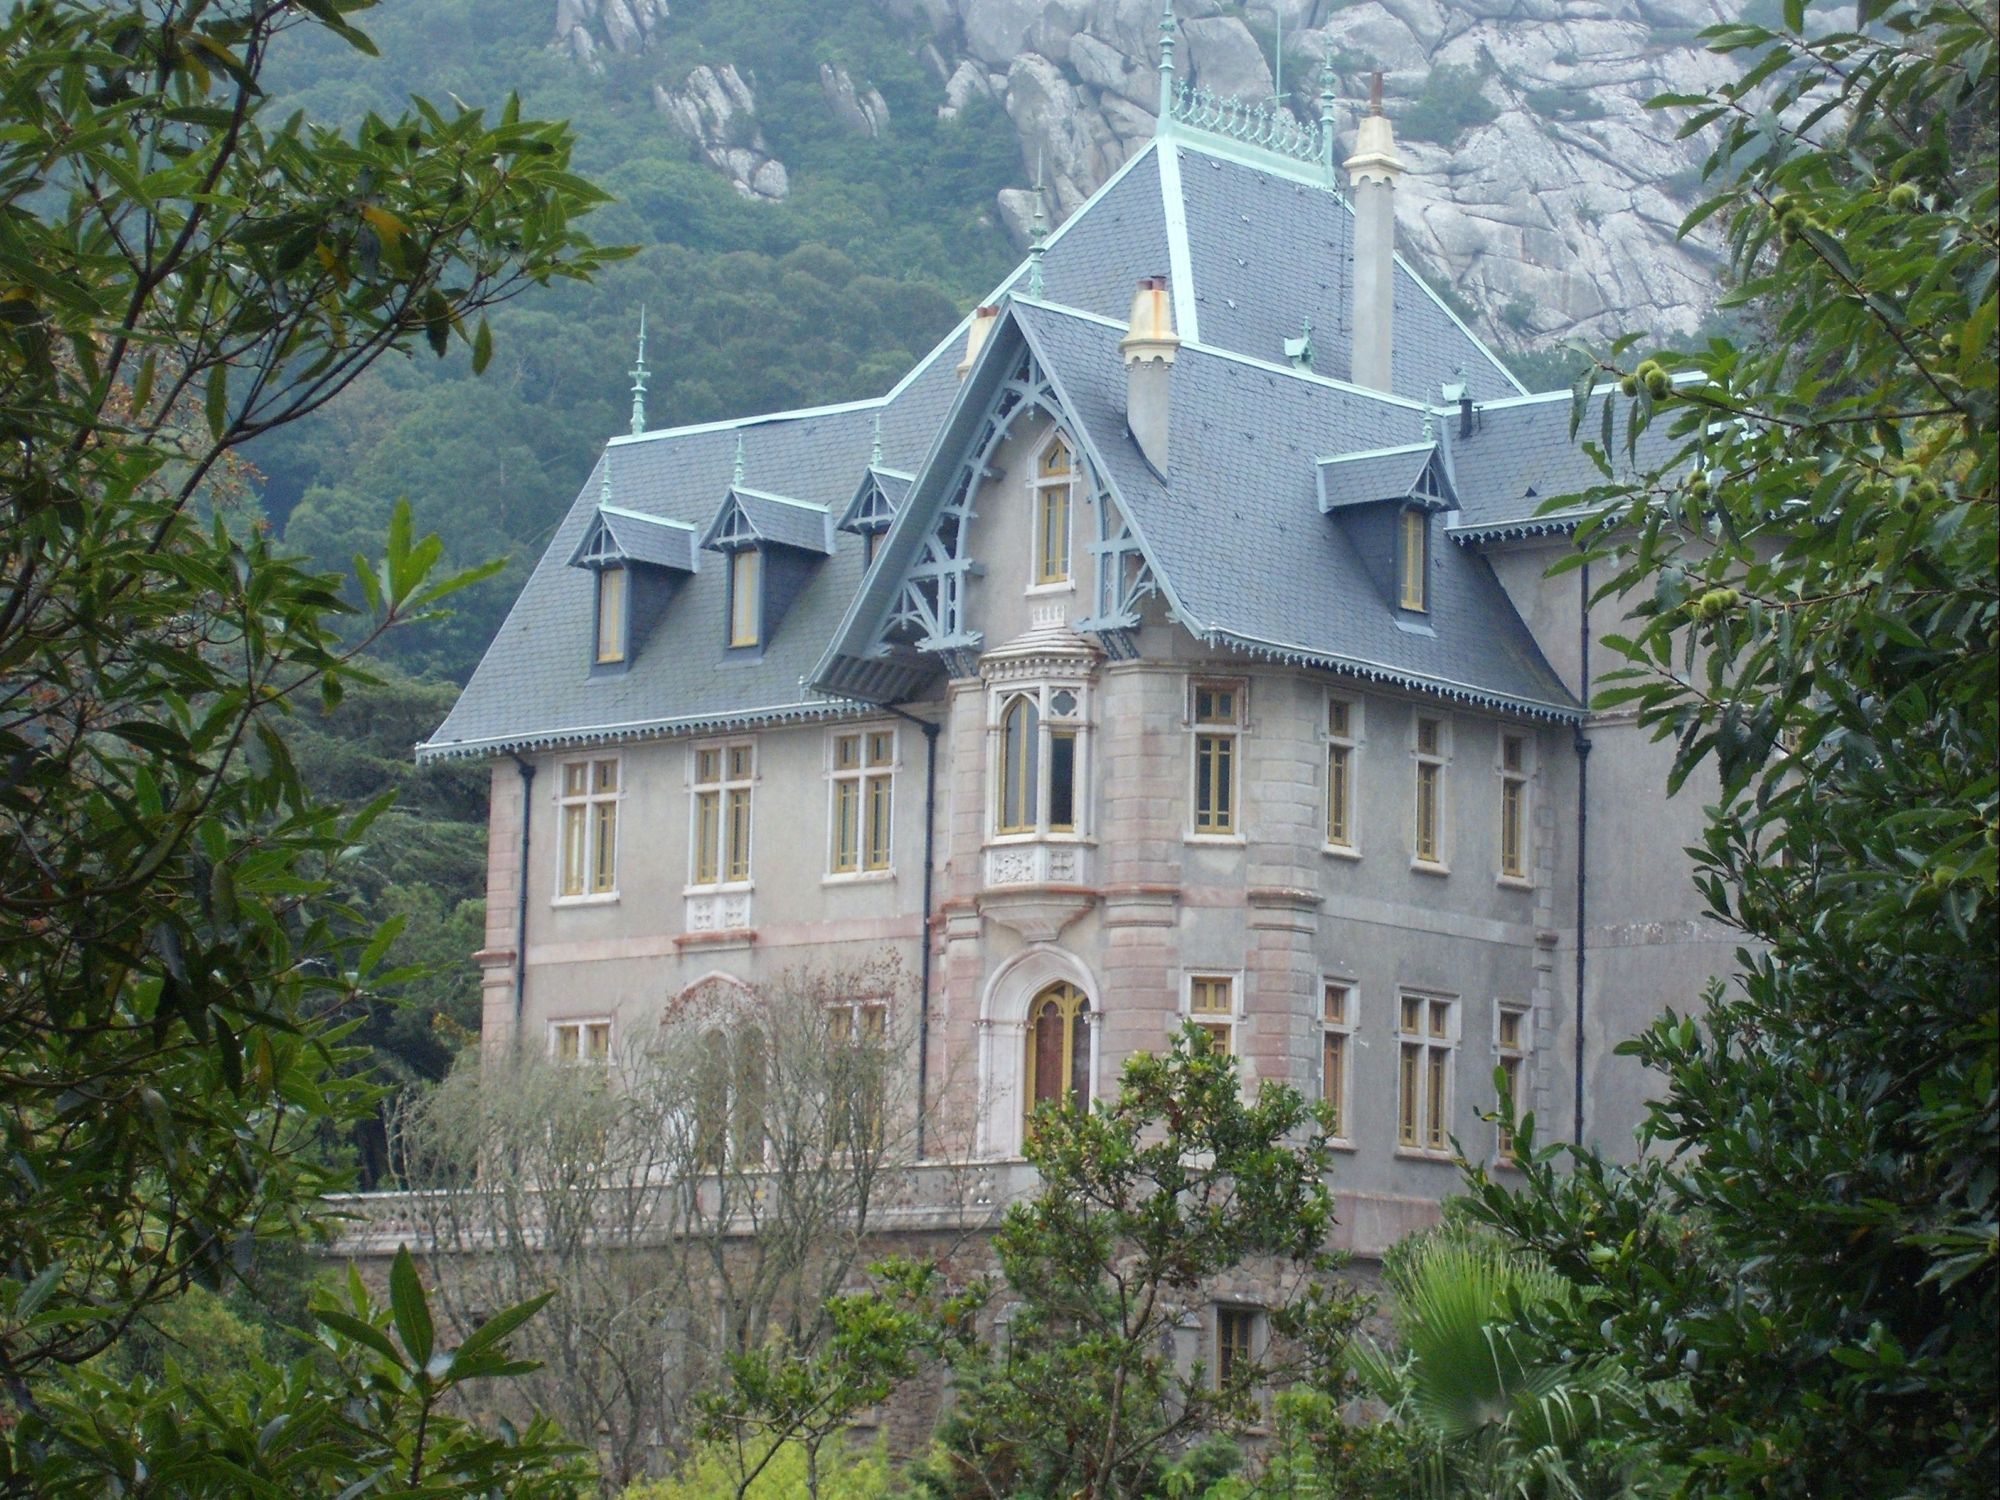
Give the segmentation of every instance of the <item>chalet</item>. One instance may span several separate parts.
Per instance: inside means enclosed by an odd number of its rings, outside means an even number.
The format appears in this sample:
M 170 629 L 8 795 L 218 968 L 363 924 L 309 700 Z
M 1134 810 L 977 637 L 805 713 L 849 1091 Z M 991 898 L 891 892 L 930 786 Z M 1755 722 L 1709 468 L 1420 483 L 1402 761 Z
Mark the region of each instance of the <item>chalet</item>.
M 1576 571 L 1549 578 L 1577 517 L 1544 506 L 1598 478 L 1570 434 L 1571 394 L 1531 394 L 1394 251 L 1394 198 L 1404 170 L 1387 118 L 1368 113 L 1343 157 L 1329 75 L 1311 125 L 1175 88 L 1168 48 L 1158 135 L 1024 260 L 988 301 L 881 397 L 664 430 L 645 426 L 643 344 L 631 431 L 606 447 L 454 710 L 418 753 L 492 767 L 485 1041 L 587 1058 L 651 1034 L 694 987 L 897 953 L 915 983 L 900 1005 L 938 1156 L 1015 1163 L 1033 1104 L 1112 1089 L 1123 1059 L 1194 1021 L 1240 1059 L 1247 1081 L 1284 1080 L 1336 1105 L 1343 1233 L 1366 1254 L 1428 1220 L 1459 1181 L 1452 1144 L 1503 1163 L 1508 1145 L 1489 1121 L 1499 1069 L 1552 1136 L 1629 1143 L 1644 1081 L 1612 1048 L 1728 962 L 1726 936 L 1702 923 L 1684 864 L 1700 808 L 1664 797 L 1667 752 L 1620 713 L 1588 713 L 1593 638 L 1617 622 Z

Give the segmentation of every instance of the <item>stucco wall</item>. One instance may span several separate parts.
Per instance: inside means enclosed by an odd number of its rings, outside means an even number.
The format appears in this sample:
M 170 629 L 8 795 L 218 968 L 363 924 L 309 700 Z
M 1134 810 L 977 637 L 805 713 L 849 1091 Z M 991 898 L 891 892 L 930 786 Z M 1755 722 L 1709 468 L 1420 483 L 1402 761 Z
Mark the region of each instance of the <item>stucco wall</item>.
M 1397 996 L 1408 988 L 1456 1002 L 1449 1127 L 1472 1157 L 1492 1155 L 1496 1005 L 1530 1007 L 1527 1092 L 1549 1135 L 1568 1136 L 1574 1101 L 1577 754 L 1570 730 L 1309 671 L 1254 662 L 1201 647 L 1154 606 L 1139 634 L 1141 660 L 1111 663 L 1066 628 L 1088 605 L 1076 589 L 1032 587 L 1030 482 L 1049 429 L 1024 421 L 976 500 L 967 624 L 985 635 L 983 674 L 943 684 L 908 711 L 939 724 L 936 886 L 931 913 L 922 904 L 924 740 L 917 726 L 885 715 L 778 725 L 743 734 L 670 738 L 606 749 L 621 761 L 616 898 L 577 903 L 556 899 L 561 763 L 581 753 L 534 757 L 524 1041 L 543 1047 L 552 1019 L 612 1015 L 620 1046 L 644 1040 L 687 987 L 717 973 L 758 986 L 789 970 L 856 971 L 886 951 L 917 975 L 928 930 L 934 967 L 929 1006 L 934 1151 L 1007 1156 L 1019 1150 L 1026 1006 L 1056 979 L 1084 989 L 1094 1012 L 1092 1089 L 1107 1096 L 1130 1053 L 1161 1048 L 1182 1017 L 1190 973 L 1231 975 L 1240 1001 L 1236 1040 L 1247 1079 L 1319 1089 L 1323 983 L 1353 985 L 1351 1139 L 1339 1171 L 1355 1245 L 1373 1251 L 1428 1217 L 1426 1204 L 1458 1187 L 1450 1160 L 1397 1148 Z M 1699 827 L 1700 794 L 1662 801 L 1666 753 L 1624 720 L 1593 720 L 1585 1076 L 1588 1135 L 1613 1150 L 1627 1149 L 1647 1081 L 1610 1049 L 1664 1005 L 1691 1001 L 1706 973 L 1726 967 L 1727 942 L 1701 923 L 1681 851 Z M 1060 874 L 996 884 L 993 770 L 997 716 L 1006 687 L 1070 673 L 1087 703 L 1077 834 L 1061 838 Z M 722 920 L 689 885 L 692 757 L 701 744 L 755 742 L 752 879 Z M 893 869 L 862 879 L 828 876 L 831 736 L 865 725 L 897 732 Z M 1237 830 L 1223 839 L 1193 835 L 1190 681 L 1225 677 L 1243 688 Z M 486 973 L 489 1046 L 510 1033 L 522 783 L 511 761 L 495 765 Z M 1560 671 L 1576 680 L 1576 579 L 1544 580 L 1548 546 L 1502 553 L 1495 567 Z M 1330 691 L 1354 704 L 1354 841 L 1344 852 L 1326 845 L 1326 722 Z M 1413 861 L 1416 720 L 1443 721 L 1443 849 L 1435 866 Z M 1524 880 L 1500 874 L 1501 733 L 1527 738 L 1530 859 Z M 1087 584 L 1097 516 L 1081 494 L 1072 507 L 1072 576 Z

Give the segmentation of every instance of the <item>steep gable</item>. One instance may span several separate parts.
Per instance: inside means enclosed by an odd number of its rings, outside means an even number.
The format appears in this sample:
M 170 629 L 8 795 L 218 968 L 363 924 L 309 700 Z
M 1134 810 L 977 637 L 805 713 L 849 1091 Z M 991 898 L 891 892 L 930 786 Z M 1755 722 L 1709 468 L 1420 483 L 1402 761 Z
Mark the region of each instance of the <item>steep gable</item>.
M 1490 706 L 1565 717 L 1576 709 L 1481 558 L 1455 549 L 1439 550 L 1432 621 L 1416 632 L 1399 623 L 1343 529 L 1319 510 L 1314 433 L 1331 448 L 1382 446 L 1384 437 L 1419 437 L 1423 411 L 1383 396 L 1217 351 L 1184 344 L 1174 371 L 1172 441 L 1165 479 L 1148 465 L 1125 427 L 1121 324 L 1017 300 L 1005 309 L 884 548 L 883 558 L 811 678 L 822 691 L 883 702 L 914 694 L 943 669 L 962 675 L 984 643 L 950 590 L 975 564 L 965 522 L 971 490 L 1012 419 L 1039 407 L 1076 436 L 1087 469 L 1132 530 L 1135 551 L 1181 625 L 1206 643 L 1352 673 Z M 1413 462 L 1411 483 L 1433 470 Z

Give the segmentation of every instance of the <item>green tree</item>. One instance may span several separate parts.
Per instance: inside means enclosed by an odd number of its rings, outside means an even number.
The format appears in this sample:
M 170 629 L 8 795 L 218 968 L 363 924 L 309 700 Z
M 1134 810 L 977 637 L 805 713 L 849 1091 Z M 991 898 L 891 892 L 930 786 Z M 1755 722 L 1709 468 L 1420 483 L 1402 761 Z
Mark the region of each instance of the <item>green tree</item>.
M 273 47 L 303 27 L 367 48 L 348 20 L 365 0 L 40 0 L 0 21 L 0 421 L 0 937 L 0 1086 L 7 1148 L 0 1172 L 0 1384 L 14 1415 L 37 1414 L 54 1375 L 113 1344 L 141 1313 L 196 1280 L 216 1284 L 247 1262 L 260 1238 L 296 1239 L 339 1174 L 323 1143 L 372 1102 L 336 1013 L 371 984 L 390 940 L 332 897 L 338 866 L 383 805 L 344 814 L 310 795 L 273 720 L 306 694 L 337 702 L 363 645 L 390 626 L 427 616 L 466 578 L 435 578 L 439 543 L 413 539 L 406 510 L 391 516 L 386 554 L 359 572 L 366 622 L 343 641 L 338 581 L 283 556 L 244 505 L 238 448 L 330 402 L 385 353 L 460 345 L 482 366 L 492 346 L 483 311 L 528 286 L 588 274 L 607 259 L 575 226 L 601 195 L 567 171 L 568 136 L 560 126 L 422 104 L 343 135 L 271 116 L 259 81 Z M 13 1483 L 27 1488 L 46 1451 L 25 1420 L 8 1422 Z
M 1205 1034 L 1190 1026 L 1165 1056 L 1137 1055 L 1126 1062 L 1117 1099 L 1096 1108 L 1047 1104 L 1035 1116 L 1023 1153 L 1041 1176 L 1037 1195 L 1010 1206 L 992 1242 L 1003 1284 L 946 1297 L 929 1267 L 891 1263 L 886 1297 L 919 1311 L 954 1382 L 955 1405 L 921 1483 L 937 1495 L 1082 1496 L 1092 1500 L 1160 1493 L 1169 1467 L 1187 1461 L 1204 1439 L 1232 1436 L 1261 1421 L 1271 1386 L 1299 1380 L 1337 1394 L 1349 1391 L 1341 1354 L 1368 1304 L 1337 1279 L 1342 1259 L 1328 1247 L 1334 1222 L 1328 1118 L 1288 1086 L 1266 1084 L 1246 1102 L 1233 1058 L 1213 1051 Z M 1175 1348 L 1212 1316 L 1220 1278 L 1239 1268 L 1272 1276 L 1284 1291 L 1267 1308 L 1269 1344 L 1236 1349 L 1226 1370 Z M 974 1334 L 971 1306 L 996 1300 L 1005 1323 L 985 1339 Z
M 1753 59 L 1742 79 L 1710 96 L 1660 101 L 1693 110 L 1687 129 L 1715 128 L 1714 195 L 1692 217 L 1727 214 L 1737 303 L 1760 308 L 1774 336 L 1621 368 L 1635 428 L 1670 423 L 1672 457 L 1643 485 L 1598 495 L 1605 509 L 1582 540 L 1634 613 L 1630 634 L 1610 643 L 1630 664 L 1596 703 L 1629 708 L 1675 743 L 1674 786 L 1700 771 L 1720 785 L 1695 861 L 1710 913 L 1745 936 L 1736 971 L 1687 1016 L 1667 1014 L 1627 1047 L 1659 1077 L 1639 1165 L 1620 1169 L 1587 1152 L 1527 1151 L 1521 1192 L 1473 1174 L 1476 1213 L 1572 1281 L 1578 1296 L 1545 1307 L 1545 1331 L 1557 1347 L 1618 1357 L 1652 1394 L 1633 1424 L 1688 1495 L 1986 1495 L 2000 1479 L 1995 1159 L 2000 1159 L 2000 1095 L 1996 1095 L 1996 650 L 1996 393 L 1995 34 L 1993 5 L 1861 0 L 1855 32 L 1807 27 L 1800 0 L 1787 0 L 1782 20 L 1713 29 L 1711 46 Z
M 1408 1486 L 1421 1495 L 1565 1500 L 1631 1495 L 1647 1454 L 1624 1433 L 1622 1419 L 1637 1395 L 1616 1360 L 1604 1356 L 1578 1361 L 1551 1346 L 1522 1319 L 1572 1311 L 1573 1289 L 1542 1261 L 1485 1237 L 1449 1227 L 1396 1247 L 1384 1264 L 1395 1335 L 1393 1351 L 1368 1342 L 1359 1348 L 1361 1379 L 1409 1434 Z

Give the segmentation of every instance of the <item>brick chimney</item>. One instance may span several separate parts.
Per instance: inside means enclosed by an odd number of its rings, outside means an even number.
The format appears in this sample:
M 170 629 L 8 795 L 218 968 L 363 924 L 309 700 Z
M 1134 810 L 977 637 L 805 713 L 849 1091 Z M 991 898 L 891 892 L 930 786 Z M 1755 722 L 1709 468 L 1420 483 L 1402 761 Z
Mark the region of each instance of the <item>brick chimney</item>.
M 1170 428 L 1172 368 L 1180 342 L 1174 327 L 1167 277 L 1151 276 L 1140 279 L 1132 306 L 1129 331 L 1119 346 L 1125 361 L 1128 378 L 1127 420 L 1130 431 L 1150 465 L 1161 475 L 1166 475 Z
M 1345 162 L 1355 212 L 1351 379 L 1357 384 L 1386 392 L 1392 390 L 1394 339 L 1394 188 L 1407 166 L 1397 155 L 1391 124 L 1381 110 L 1382 75 L 1378 71 L 1373 78 L 1369 113 L 1360 120 L 1355 152 Z
M 967 342 L 963 356 L 955 368 L 955 372 L 960 381 L 964 379 L 975 362 L 991 330 L 999 310 L 996 305 L 981 305 L 976 310 L 968 331 Z

